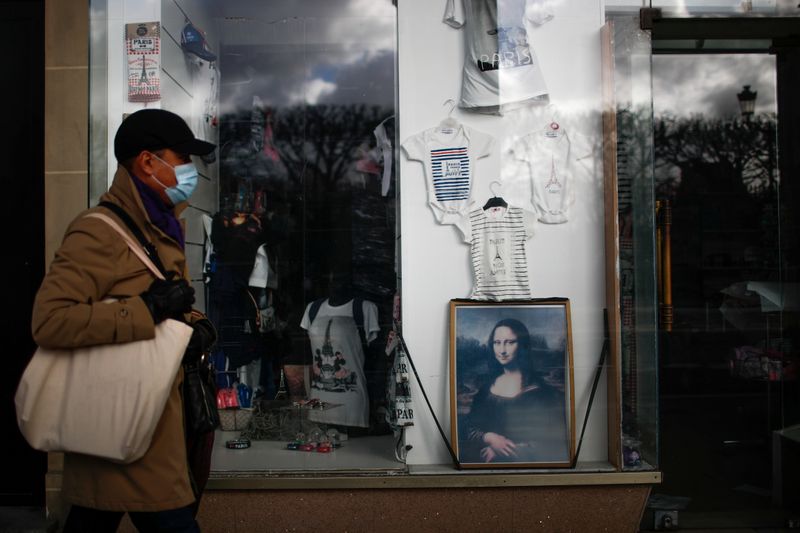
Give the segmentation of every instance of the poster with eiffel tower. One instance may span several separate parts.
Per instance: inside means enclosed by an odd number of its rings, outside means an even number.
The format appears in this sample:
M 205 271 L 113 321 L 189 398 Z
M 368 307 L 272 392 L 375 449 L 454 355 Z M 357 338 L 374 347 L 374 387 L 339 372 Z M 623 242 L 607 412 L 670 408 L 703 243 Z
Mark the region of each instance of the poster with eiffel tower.
M 128 102 L 152 102 L 160 100 L 160 22 L 147 22 L 145 23 L 132 23 L 126 24 L 126 36 L 128 95 Z

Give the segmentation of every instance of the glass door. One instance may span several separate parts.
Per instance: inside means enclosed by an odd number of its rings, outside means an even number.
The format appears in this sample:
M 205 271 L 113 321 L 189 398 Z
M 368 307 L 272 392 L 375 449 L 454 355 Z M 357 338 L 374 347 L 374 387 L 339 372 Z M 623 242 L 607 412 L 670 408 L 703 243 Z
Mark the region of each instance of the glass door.
M 665 472 L 660 503 L 677 507 L 681 529 L 720 527 L 786 527 L 797 508 L 797 481 L 786 466 L 798 458 L 793 429 L 797 423 L 797 254 L 793 172 L 781 159 L 790 153 L 778 133 L 781 122 L 797 122 L 797 115 L 779 105 L 780 93 L 788 91 L 771 40 L 718 40 L 710 47 L 702 39 L 659 41 L 654 37 L 652 64 L 654 191 L 658 212 L 659 251 L 670 250 L 668 261 L 661 260 L 660 280 L 668 273 L 671 283 L 660 287 L 661 332 L 659 365 L 660 467 Z
M 795 99 L 799 65 L 797 41 L 780 37 L 781 26 L 742 20 L 667 20 L 668 31 L 641 31 L 638 18 L 614 18 L 614 48 L 617 187 L 619 222 L 619 283 L 623 450 L 624 468 L 656 466 L 664 475 L 662 485 L 654 489 L 641 529 L 788 528 L 800 515 L 800 483 L 797 466 L 800 460 L 798 368 L 798 247 L 797 243 L 798 109 Z

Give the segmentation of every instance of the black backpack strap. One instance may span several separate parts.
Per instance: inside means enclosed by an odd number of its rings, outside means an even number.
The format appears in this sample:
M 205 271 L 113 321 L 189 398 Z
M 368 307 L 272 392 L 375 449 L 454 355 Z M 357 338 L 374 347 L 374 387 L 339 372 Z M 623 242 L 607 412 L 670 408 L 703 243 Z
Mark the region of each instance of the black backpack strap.
M 362 343 L 362 345 L 366 347 L 368 345 L 364 318 L 363 305 L 364 301 L 363 298 L 355 297 L 352 302 L 352 306 L 353 317 L 360 335 Z
M 311 303 L 309 310 L 309 325 L 312 324 L 322 304 L 327 298 L 321 298 Z
M 365 328 L 365 324 L 363 308 L 363 298 L 355 297 L 352 301 L 352 311 L 353 317 L 360 335 L 363 346 L 368 346 Z M 312 324 L 321 306 L 328 298 L 322 298 L 317 300 L 316 300 L 310 304 L 308 316 L 309 320 L 309 325 Z
M 102 201 L 97 205 L 112 211 L 127 227 L 140 243 L 150 259 L 166 278 L 167 273 L 154 245 L 148 241 L 139 227 L 125 210 L 118 205 L 107 201 Z

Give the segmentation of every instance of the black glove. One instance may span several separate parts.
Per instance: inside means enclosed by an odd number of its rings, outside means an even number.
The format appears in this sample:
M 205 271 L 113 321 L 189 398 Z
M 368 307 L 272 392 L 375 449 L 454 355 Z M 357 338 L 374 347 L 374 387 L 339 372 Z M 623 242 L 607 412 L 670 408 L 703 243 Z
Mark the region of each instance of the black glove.
M 147 290 L 140 295 L 151 314 L 155 325 L 168 318 L 183 319 L 183 314 L 191 312 L 192 306 L 195 300 L 194 295 L 194 290 L 184 278 L 173 280 L 155 280 Z
M 212 323 L 206 317 L 196 321 L 192 324 L 193 332 L 186 350 L 183 360 L 184 363 L 194 362 L 199 360 L 203 354 L 209 352 L 217 340 L 217 333 Z

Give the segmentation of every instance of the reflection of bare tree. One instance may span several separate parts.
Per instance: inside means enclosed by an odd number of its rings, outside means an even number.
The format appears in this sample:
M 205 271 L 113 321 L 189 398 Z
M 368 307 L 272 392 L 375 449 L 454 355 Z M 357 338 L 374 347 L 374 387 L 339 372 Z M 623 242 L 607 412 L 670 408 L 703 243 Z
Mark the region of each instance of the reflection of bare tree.
M 732 172 L 731 178 L 744 184 L 749 193 L 756 195 L 773 194 L 778 183 L 776 153 L 776 117 L 774 113 L 764 113 L 745 120 L 738 117 L 718 118 L 695 115 L 690 117 L 660 116 L 653 119 L 649 107 L 618 115 L 619 129 L 628 134 L 628 163 L 634 175 L 638 175 L 637 169 L 646 169 L 652 156 L 649 148 L 650 128 L 652 123 L 654 142 L 655 169 L 657 173 L 656 194 L 660 197 L 674 197 L 680 182 L 680 172 L 670 172 L 671 169 L 692 167 L 701 164 L 720 164 Z
M 353 163 L 355 150 L 371 132 L 372 128 L 384 118 L 387 113 L 386 109 L 379 106 L 353 105 L 318 105 L 316 106 L 298 106 L 275 113 L 275 127 L 277 132 L 286 132 L 277 137 L 275 142 L 285 164 L 289 170 L 290 178 L 303 178 L 314 181 L 317 190 L 331 191 L 337 189 Z
M 743 183 L 752 195 L 774 194 L 777 178 L 775 154 L 776 132 L 776 118 L 773 113 L 756 115 L 750 121 L 737 118 L 714 118 L 697 115 L 687 118 L 681 118 L 668 115 L 657 118 L 654 124 L 656 168 L 672 165 L 682 167 L 704 163 L 721 164 L 731 170 L 734 179 Z M 673 195 L 678 184 L 673 175 L 659 184 L 663 195 Z
M 641 401 L 649 397 L 649 377 L 645 365 L 652 341 L 643 331 L 651 325 L 640 321 L 642 311 L 652 305 L 649 274 L 655 269 L 652 226 L 654 219 L 649 201 L 653 198 L 670 199 L 673 207 L 672 242 L 673 297 L 678 328 L 696 319 L 693 309 L 719 308 L 722 289 L 740 279 L 772 279 L 777 269 L 777 214 L 784 209 L 777 205 L 776 118 L 774 114 L 762 114 L 745 121 L 739 117 L 717 118 L 698 115 L 689 117 L 653 116 L 650 106 L 617 113 L 619 135 L 618 158 L 620 181 L 620 243 L 621 307 L 628 322 L 621 324 L 623 379 L 627 384 L 630 376 L 636 376 L 633 394 L 626 394 L 623 409 L 623 425 L 626 435 L 640 440 L 644 449 L 654 449 L 657 436 L 641 417 L 651 407 Z
M 262 108 L 263 120 L 251 109 L 243 109 L 220 118 L 220 209 L 256 210 L 256 194 L 261 193 L 261 220 L 265 230 L 269 257 L 277 266 L 279 310 L 281 319 L 291 324 L 289 335 L 294 343 L 288 350 L 298 355 L 307 355 L 308 348 L 303 343 L 306 334 L 297 327 L 307 303 L 326 295 L 331 274 L 351 275 L 354 287 L 379 306 L 379 317 L 391 317 L 392 295 L 395 289 L 394 266 L 395 233 L 393 197 L 381 197 L 379 176 L 364 177 L 356 168 L 360 146 L 374 146 L 373 128 L 383 119 L 394 112 L 392 108 L 361 105 L 321 105 L 284 108 Z

